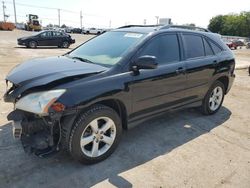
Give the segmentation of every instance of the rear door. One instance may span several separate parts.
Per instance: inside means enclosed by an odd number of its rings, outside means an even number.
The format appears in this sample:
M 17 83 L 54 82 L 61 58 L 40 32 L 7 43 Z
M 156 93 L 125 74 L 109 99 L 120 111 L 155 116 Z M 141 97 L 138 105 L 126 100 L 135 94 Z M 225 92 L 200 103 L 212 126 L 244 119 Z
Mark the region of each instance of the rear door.
M 63 36 L 61 32 L 53 31 L 53 43 L 52 41 L 53 44 L 51 45 L 56 46 L 60 46 L 61 45 L 63 41 L 61 40 L 63 40 Z
M 131 116 L 141 115 L 147 113 L 151 113 L 154 111 L 159 111 L 181 103 L 186 101 L 185 100 L 186 77 L 185 72 L 185 63 L 181 61 L 179 41 L 178 37 L 176 33 L 161 34 L 155 37 L 145 44 L 142 48 L 137 57 L 148 55 L 157 57 L 158 66 L 156 69 L 150 70 L 140 70 L 140 74 L 132 76 L 134 80 L 131 86 L 132 92 L 132 98 L 133 102 L 132 104 L 134 115 Z
M 187 77 L 187 82 L 188 86 L 187 95 L 193 100 L 199 100 L 203 98 L 208 89 L 209 83 L 208 85 L 209 82 L 212 78 L 215 72 L 215 70 L 217 63 L 217 57 L 215 56 L 213 51 L 210 45 L 207 41 L 202 35 L 190 33 L 183 33 L 182 36 L 184 47 L 186 61 Z

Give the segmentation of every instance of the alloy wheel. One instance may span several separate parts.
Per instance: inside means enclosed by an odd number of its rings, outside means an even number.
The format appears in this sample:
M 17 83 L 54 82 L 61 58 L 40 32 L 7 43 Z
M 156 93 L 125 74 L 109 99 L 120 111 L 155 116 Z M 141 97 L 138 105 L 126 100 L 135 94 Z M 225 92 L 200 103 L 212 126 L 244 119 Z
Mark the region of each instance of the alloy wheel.
M 210 110 L 214 111 L 218 109 L 220 107 L 223 97 L 223 90 L 220 86 L 216 86 L 218 87 L 215 87 L 211 93 L 209 100 L 209 106 Z
M 114 142 L 116 135 L 116 127 L 113 120 L 107 117 L 99 117 L 90 122 L 86 127 L 83 132 L 81 136 L 80 144 L 82 152 L 89 157 L 98 157 L 102 155 L 108 151 Z

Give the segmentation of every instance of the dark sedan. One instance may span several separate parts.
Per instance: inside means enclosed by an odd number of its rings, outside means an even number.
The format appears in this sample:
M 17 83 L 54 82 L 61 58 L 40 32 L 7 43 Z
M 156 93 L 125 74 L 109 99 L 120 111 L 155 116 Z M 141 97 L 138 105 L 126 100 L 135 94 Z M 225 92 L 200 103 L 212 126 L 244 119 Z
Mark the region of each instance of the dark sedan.
M 17 39 L 18 46 L 19 45 L 23 45 L 30 48 L 35 48 L 38 46 L 56 46 L 64 48 L 68 48 L 71 44 L 75 43 L 75 40 L 71 38 L 71 36 L 62 32 L 56 31 L 44 31 L 37 33 L 34 35 L 28 37 L 24 37 Z

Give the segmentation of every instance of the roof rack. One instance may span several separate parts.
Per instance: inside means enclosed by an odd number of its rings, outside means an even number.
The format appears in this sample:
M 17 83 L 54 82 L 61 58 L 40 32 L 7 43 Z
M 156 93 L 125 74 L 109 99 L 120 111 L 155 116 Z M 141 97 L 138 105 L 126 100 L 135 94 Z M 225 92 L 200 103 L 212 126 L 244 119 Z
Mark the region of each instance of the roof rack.
M 124 28 L 137 27 L 158 27 L 159 30 L 172 28 L 176 28 L 185 29 L 197 31 L 208 32 L 212 32 L 208 29 L 207 29 L 199 27 L 190 26 L 180 25 L 161 25 L 157 24 L 159 25 L 127 25 L 119 27 L 117 28 L 120 29 Z
M 186 29 L 198 31 L 208 32 L 212 32 L 208 29 L 207 29 L 199 27 L 190 26 L 178 25 L 164 25 L 166 26 L 162 26 L 160 29 L 160 30 L 164 29 L 175 28 Z
M 118 29 L 126 28 L 135 27 L 159 27 L 164 25 L 126 25 L 124 26 L 118 27 Z

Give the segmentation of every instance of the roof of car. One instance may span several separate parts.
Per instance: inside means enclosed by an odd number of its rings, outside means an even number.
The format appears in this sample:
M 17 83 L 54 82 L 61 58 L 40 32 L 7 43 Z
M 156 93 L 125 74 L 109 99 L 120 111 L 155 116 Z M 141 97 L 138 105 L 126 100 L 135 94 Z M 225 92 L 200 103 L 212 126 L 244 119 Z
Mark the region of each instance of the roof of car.
M 211 33 L 208 29 L 204 29 L 204 28 L 188 26 L 172 25 L 126 25 L 128 26 L 123 26 L 116 29 L 114 30 L 117 31 L 131 32 L 146 33 L 144 34 L 150 33 L 156 31 L 161 31 L 159 30 L 166 31 L 190 31 L 200 33 L 200 32 L 207 33 Z

